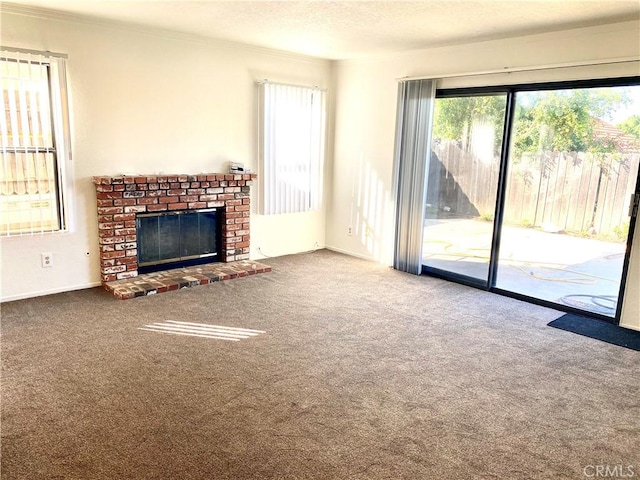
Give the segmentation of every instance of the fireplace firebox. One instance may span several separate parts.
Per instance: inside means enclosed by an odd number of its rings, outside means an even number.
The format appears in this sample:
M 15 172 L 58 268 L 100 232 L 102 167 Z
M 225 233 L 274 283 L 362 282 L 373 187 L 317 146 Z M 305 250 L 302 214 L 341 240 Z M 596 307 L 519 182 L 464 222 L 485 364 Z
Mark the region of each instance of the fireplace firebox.
M 138 265 L 138 273 L 146 273 L 168 268 L 190 266 L 217 261 L 219 257 L 219 247 L 221 243 L 220 212 L 215 208 L 206 209 L 148 213 L 139 213 L 136 218 Z

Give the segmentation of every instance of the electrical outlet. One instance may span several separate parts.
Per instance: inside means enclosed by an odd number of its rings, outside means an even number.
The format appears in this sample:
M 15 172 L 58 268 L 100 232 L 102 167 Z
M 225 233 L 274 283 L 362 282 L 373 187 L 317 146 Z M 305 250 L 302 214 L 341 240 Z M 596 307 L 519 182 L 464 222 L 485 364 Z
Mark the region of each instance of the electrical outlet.
M 53 265 L 53 254 L 51 253 L 41 253 L 41 264 L 42 268 L 46 268 L 54 266 Z
M 348 227 L 348 231 L 347 233 L 350 237 L 352 234 L 352 226 L 349 225 Z

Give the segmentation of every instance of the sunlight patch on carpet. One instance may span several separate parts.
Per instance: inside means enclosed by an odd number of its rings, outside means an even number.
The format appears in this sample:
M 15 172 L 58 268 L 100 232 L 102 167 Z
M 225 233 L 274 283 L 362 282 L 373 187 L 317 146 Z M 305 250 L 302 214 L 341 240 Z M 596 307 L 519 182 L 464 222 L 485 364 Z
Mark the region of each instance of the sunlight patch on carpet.
M 247 339 L 260 334 L 266 333 L 265 331 L 215 325 L 211 325 L 188 322 L 182 322 L 169 320 L 165 322 L 149 324 L 138 328 L 140 330 L 179 335 L 192 336 L 231 341 L 239 341 L 243 339 Z

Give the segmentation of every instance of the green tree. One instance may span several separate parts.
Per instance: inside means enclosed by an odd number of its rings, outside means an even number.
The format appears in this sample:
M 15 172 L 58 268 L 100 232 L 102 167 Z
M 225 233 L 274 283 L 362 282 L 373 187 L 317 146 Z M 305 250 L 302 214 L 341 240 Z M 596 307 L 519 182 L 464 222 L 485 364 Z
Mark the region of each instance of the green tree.
M 628 134 L 640 139 L 640 115 L 633 115 L 617 125 L 617 128 Z
M 455 140 L 460 141 L 469 137 L 473 125 L 478 122 L 486 122 L 496 126 L 499 134 L 495 136 L 496 142 L 495 148 L 498 152 L 502 141 L 502 128 L 504 120 L 506 105 L 506 94 L 494 95 L 470 96 L 438 99 L 435 106 L 434 119 L 435 117 L 433 136 L 437 139 Z
M 629 102 L 628 90 L 620 88 L 590 88 L 549 91 L 521 92 L 517 94 L 513 138 L 514 152 L 517 156 L 527 152 L 553 151 L 558 152 L 610 152 L 614 147 L 610 140 L 594 138 L 594 129 L 597 119 L 608 120 L 619 107 Z M 506 94 L 497 94 L 437 99 L 435 111 L 434 138 L 460 141 L 468 137 L 474 124 L 478 122 L 485 122 L 494 125 L 498 133 L 495 137 L 497 152 L 500 147 L 506 107 Z M 636 132 L 640 136 L 640 117 L 636 116 L 637 123 L 627 126 L 631 129 L 635 124 Z
M 609 139 L 594 137 L 594 129 L 598 119 L 609 119 L 614 111 L 629 101 L 628 95 L 624 89 L 594 88 L 550 91 L 528 92 L 518 94 L 517 101 L 514 147 L 517 153 L 549 151 L 562 152 L 594 152 L 602 153 L 612 151 L 615 147 Z

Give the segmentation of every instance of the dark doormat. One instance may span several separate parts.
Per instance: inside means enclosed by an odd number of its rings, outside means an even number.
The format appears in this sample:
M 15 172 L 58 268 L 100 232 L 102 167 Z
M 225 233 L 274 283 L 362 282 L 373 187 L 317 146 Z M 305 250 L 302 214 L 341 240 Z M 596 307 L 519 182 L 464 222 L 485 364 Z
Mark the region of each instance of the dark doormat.
M 573 314 L 566 314 L 550 322 L 548 326 L 575 333 L 605 342 L 637 351 L 640 351 L 640 331 L 632 330 L 602 321 L 580 316 Z

